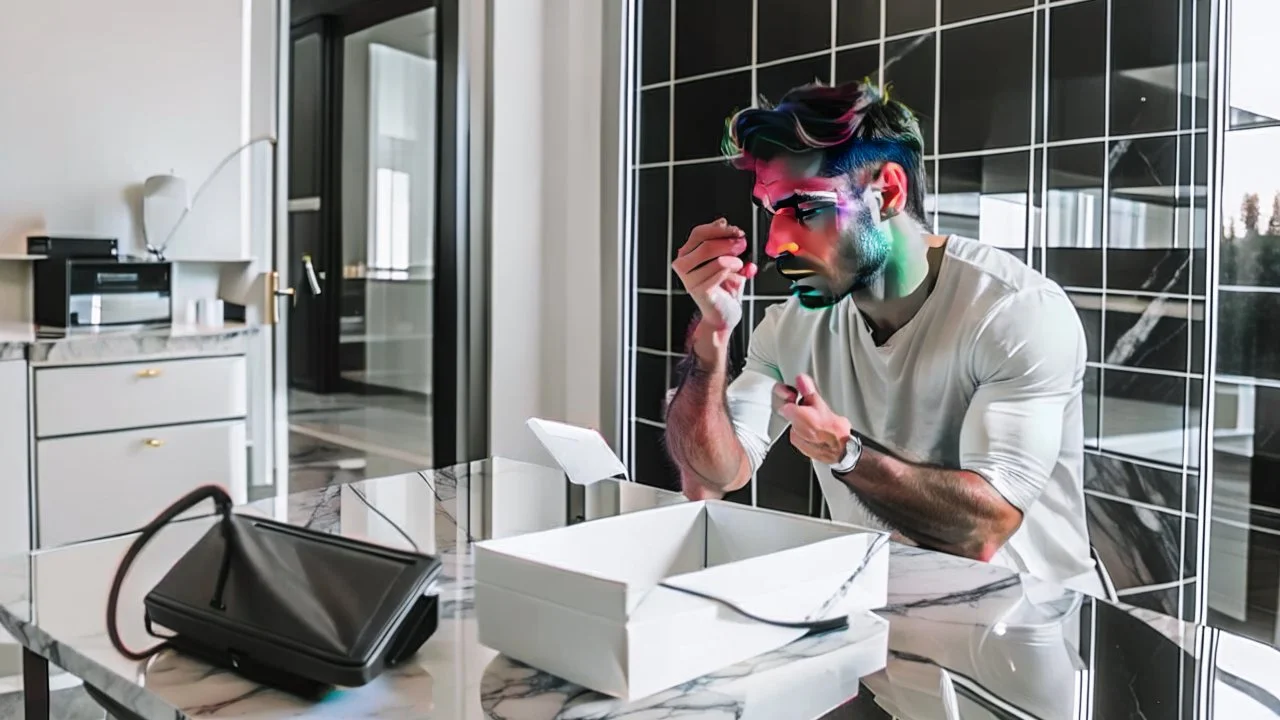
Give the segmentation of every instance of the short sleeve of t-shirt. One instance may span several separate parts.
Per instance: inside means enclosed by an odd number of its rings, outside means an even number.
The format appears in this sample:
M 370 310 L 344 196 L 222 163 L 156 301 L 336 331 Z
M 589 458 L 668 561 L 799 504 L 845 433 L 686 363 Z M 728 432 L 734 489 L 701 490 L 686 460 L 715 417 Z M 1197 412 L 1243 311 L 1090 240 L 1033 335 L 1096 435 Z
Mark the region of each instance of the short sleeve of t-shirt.
M 1085 359 L 1085 342 L 1079 318 L 1068 298 L 1057 288 L 1037 287 L 1018 291 L 997 305 L 984 319 L 976 334 L 971 367 L 977 386 L 965 416 L 960 437 L 960 467 L 981 474 L 1010 503 L 1025 513 L 1036 501 L 1050 477 L 1061 450 L 1065 411 L 1069 402 L 1081 392 Z
M 738 439 L 749 459 L 753 472 L 759 468 L 773 443 L 785 428 L 785 422 L 773 412 L 773 386 L 782 379 L 777 352 L 778 329 L 777 325 L 778 305 L 767 310 L 763 320 L 753 330 L 743 371 L 730 383 L 727 392 L 728 411 Z

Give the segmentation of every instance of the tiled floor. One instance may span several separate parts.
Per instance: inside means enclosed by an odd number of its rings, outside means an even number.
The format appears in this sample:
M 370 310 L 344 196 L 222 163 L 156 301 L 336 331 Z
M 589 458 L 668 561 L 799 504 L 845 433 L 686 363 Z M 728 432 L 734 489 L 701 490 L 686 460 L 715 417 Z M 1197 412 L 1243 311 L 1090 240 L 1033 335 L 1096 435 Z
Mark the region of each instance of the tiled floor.
M 431 424 L 427 402 L 396 396 L 369 396 L 347 395 L 321 396 L 295 391 L 291 395 L 289 444 L 290 448 L 290 493 L 399 473 L 431 466 Z M 61 720 L 104 720 L 106 714 L 88 696 L 81 687 L 74 686 L 52 692 L 51 717 Z M 0 720 L 19 720 L 23 715 L 22 693 L 4 690 L 20 684 L 0 685 Z

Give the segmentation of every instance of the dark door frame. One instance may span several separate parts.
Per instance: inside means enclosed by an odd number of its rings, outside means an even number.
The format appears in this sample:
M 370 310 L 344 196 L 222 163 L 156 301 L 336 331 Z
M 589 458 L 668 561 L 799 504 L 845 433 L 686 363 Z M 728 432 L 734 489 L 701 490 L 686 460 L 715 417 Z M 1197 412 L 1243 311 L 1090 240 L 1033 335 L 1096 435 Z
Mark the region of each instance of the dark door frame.
M 348 34 L 413 12 L 437 7 L 438 91 L 435 278 L 432 356 L 432 458 L 437 467 L 481 459 L 488 455 L 488 361 L 487 260 L 484 247 L 471 242 L 469 149 L 471 141 L 466 54 L 459 0 L 295 0 L 291 10 L 291 37 L 321 31 L 324 63 L 323 135 L 320 188 L 324 253 L 317 270 L 324 273 L 321 352 L 327 356 L 328 391 L 340 388 L 338 357 L 342 289 L 341 170 L 343 40 Z
M 307 330 L 317 334 L 313 345 L 317 374 L 315 387 L 309 389 L 320 394 L 332 393 L 338 389 L 340 376 L 338 346 L 341 287 L 341 228 L 339 155 L 341 148 L 341 38 L 335 31 L 335 18 L 331 16 L 316 16 L 291 27 L 290 42 L 295 43 L 302 38 L 317 34 L 321 43 L 321 83 L 322 93 L 319 118 L 321 142 L 317 196 L 320 200 L 318 212 L 321 237 L 317 257 L 313 258 L 315 269 L 324 279 L 321 283 L 322 291 L 315 312 L 316 319 Z M 297 294 L 309 295 L 311 290 L 301 287 L 307 281 L 302 267 L 288 268 Z M 296 66 L 291 58 L 290 70 Z

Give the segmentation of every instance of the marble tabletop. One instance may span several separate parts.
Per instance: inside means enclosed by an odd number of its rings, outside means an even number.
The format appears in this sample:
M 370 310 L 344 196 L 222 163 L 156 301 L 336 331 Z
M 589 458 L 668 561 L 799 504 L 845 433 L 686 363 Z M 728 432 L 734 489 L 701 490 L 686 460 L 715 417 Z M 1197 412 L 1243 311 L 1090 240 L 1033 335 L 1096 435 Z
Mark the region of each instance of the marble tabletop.
M 44 328 L 29 324 L 0 323 L 0 360 L 25 359 L 36 365 L 57 365 L 94 363 L 138 356 L 175 356 L 217 354 L 236 354 L 245 352 L 245 340 L 259 331 L 258 326 L 239 323 L 226 323 L 220 326 L 184 324 L 88 328 Z
M 888 606 L 876 612 L 882 621 L 855 623 L 848 631 L 813 637 L 631 704 L 599 695 L 504 657 L 479 644 L 473 607 L 472 542 L 563 526 L 571 516 L 593 519 L 684 501 L 679 495 L 629 483 L 602 481 L 574 497 L 559 471 L 505 460 L 492 460 L 444 470 L 417 472 L 272 498 L 238 509 L 329 532 L 407 548 L 406 537 L 443 561 L 440 627 L 414 658 L 363 687 L 335 691 L 318 703 L 309 703 L 168 651 L 140 664 L 116 654 L 105 636 L 105 600 L 112 573 L 132 537 L 117 538 L 0 560 L 0 624 L 23 643 L 140 717 L 351 718 L 355 717 L 538 720 L 593 718 L 818 718 L 857 695 L 838 717 L 959 718 L 1280 718 L 1280 652 L 1229 633 L 1094 599 L 993 566 L 900 545 L 891 548 Z M 210 518 L 195 518 L 167 527 L 140 556 L 121 596 L 121 630 L 128 645 L 149 645 L 142 626 L 141 597 L 209 526 Z M 880 670 L 859 679 L 868 652 L 884 657 Z

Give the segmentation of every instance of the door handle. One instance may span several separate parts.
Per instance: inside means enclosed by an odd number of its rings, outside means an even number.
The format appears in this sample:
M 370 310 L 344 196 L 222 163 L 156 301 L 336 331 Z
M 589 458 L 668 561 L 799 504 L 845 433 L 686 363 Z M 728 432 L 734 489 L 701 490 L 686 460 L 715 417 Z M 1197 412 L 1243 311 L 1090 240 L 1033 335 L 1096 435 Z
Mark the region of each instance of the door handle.
M 264 292 L 265 322 L 269 325 L 274 325 L 279 322 L 280 316 L 277 303 L 279 298 L 283 296 L 289 296 L 296 302 L 296 293 L 293 287 L 281 288 L 279 275 L 278 271 L 269 271 L 264 274 Z
M 311 255 L 305 253 L 302 257 L 303 265 L 310 288 L 313 295 L 318 296 L 322 294 L 322 290 L 318 280 L 316 271 L 313 264 Z

